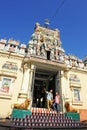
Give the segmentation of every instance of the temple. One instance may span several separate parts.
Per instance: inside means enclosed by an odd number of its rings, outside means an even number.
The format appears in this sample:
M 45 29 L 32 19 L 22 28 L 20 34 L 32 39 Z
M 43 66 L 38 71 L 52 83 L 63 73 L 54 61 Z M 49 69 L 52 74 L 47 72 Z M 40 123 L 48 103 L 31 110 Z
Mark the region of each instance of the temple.
M 61 105 L 60 103 L 61 112 L 65 113 L 65 109 L 64 104 L 68 101 L 72 107 L 77 109 L 80 114 L 81 120 L 87 120 L 87 85 L 86 81 L 87 77 L 87 56 L 83 59 L 79 59 L 79 58 L 71 54 L 67 55 L 62 45 L 60 37 L 60 31 L 57 29 L 52 29 L 47 26 L 42 26 L 38 23 L 35 24 L 34 32 L 31 36 L 29 41 L 28 44 L 23 44 L 16 40 L 12 39 L 7 40 L 5 39 L 0 39 L 0 117 L 6 117 L 11 114 L 12 110 L 12 104 L 16 103 L 20 103 L 24 101 L 27 97 L 31 99 L 31 103 L 29 107 L 29 109 L 33 110 L 33 108 L 43 108 L 42 101 L 43 101 L 41 96 L 41 92 L 42 93 L 44 86 L 48 92 L 51 89 L 53 89 L 53 95 L 55 95 L 55 92 L 58 91 L 61 97 Z

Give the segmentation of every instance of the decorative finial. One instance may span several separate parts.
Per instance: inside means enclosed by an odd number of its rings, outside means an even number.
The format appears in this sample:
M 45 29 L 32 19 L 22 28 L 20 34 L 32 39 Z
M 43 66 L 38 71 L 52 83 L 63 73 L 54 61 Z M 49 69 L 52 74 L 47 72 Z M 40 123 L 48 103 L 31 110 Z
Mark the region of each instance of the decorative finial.
M 45 21 L 45 26 L 48 27 L 49 23 L 49 19 L 47 18 Z

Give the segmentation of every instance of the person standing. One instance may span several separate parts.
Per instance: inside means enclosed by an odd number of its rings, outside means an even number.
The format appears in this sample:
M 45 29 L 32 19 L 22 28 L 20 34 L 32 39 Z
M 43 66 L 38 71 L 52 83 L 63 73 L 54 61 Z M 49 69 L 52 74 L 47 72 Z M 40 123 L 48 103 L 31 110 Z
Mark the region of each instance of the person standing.
M 52 106 L 53 102 L 53 90 L 52 89 L 48 92 L 47 97 L 47 108 L 50 110 Z
M 60 96 L 57 91 L 55 94 L 54 104 L 53 105 L 54 111 L 55 109 L 58 113 L 60 110 Z
M 43 108 L 47 108 L 47 93 L 49 92 L 47 92 L 45 87 L 44 87 L 42 92 L 42 96 L 43 100 L 42 105 Z

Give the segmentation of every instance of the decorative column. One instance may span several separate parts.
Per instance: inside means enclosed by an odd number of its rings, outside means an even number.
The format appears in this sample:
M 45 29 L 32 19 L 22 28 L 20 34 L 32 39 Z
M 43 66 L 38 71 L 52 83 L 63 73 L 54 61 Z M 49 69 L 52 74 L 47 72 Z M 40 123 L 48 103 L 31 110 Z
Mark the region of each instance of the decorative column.
M 22 86 L 19 94 L 19 98 L 24 98 L 28 97 L 28 90 L 29 84 L 30 70 L 30 63 L 25 63 L 23 67 L 24 71 L 23 69 L 24 72 Z
M 62 70 L 59 70 L 57 75 L 56 78 L 56 91 L 58 91 L 61 99 L 60 106 L 60 111 L 63 111 L 63 101 L 62 88 L 61 77 L 62 79 Z
M 65 103 L 65 90 L 67 92 L 67 87 L 66 90 L 65 89 L 64 91 L 66 84 L 66 82 L 64 82 L 66 78 L 67 80 L 67 71 L 65 70 L 60 70 L 59 73 L 60 84 L 60 88 L 61 102 L 61 108 L 62 112 L 65 112 L 65 106 L 64 108 Z
M 33 100 L 33 96 L 34 84 L 35 76 L 36 66 L 32 64 L 31 66 L 29 80 L 29 85 L 28 92 L 28 96 L 31 100 L 30 108 L 31 110 Z

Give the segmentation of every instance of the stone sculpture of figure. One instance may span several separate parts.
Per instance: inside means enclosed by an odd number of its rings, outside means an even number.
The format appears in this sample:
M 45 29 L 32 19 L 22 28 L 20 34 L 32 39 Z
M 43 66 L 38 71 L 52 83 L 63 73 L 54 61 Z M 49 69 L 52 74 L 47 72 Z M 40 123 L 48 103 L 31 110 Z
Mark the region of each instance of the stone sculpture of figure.
M 72 66 L 72 60 L 71 59 L 69 60 L 70 66 Z
M 70 67 L 69 59 L 65 59 L 65 64 L 68 66 L 66 67 Z
M 84 65 L 82 61 L 79 61 L 78 64 L 79 69 L 80 68 L 84 68 Z
M 47 57 L 46 56 L 46 52 L 44 48 L 42 46 L 41 51 L 41 56 Z
M 75 62 L 75 67 L 78 67 L 78 64 L 76 59 Z
M 36 54 L 39 55 L 40 55 L 40 44 L 39 42 L 36 48 Z
M 72 67 L 75 67 L 75 60 L 72 60 Z
M 17 103 L 13 105 L 13 108 L 20 109 L 26 109 L 24 110 L 28 109 L 29 106 L 31 101 L 28 97 L 24 102 L 19 104 Z
M 34 46 L 33 50 L 33 54 L 36 55 L 36 46 Z
M 29 46 L 29 50 L 30 54 L 33 54 L 33 47 Z
M 55 38 L 54 43 L 54 45 L 58 45 L 58 42 Z
M 77 112 L 77 109 L 71 107 L 69 102 L 65 102 L 65 106 L 66 112 Z
M 39 27 L 41 25 L 37 22 L 35 25 L 35 27 Z
M 63 54 L 61 54 L 59 60 L 60 58 L 61 63 L 62 62 L 64 61 L 64 57 Z
M 33 40 L 33 44 L 36 45 L 37 45 L 37 40 Z
M 54 52 L 54 48 L 51 49 L 51 55 L 50 53 L 51 60 L 54 60 L 55 59 Z

